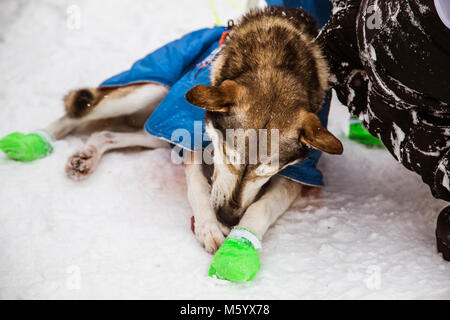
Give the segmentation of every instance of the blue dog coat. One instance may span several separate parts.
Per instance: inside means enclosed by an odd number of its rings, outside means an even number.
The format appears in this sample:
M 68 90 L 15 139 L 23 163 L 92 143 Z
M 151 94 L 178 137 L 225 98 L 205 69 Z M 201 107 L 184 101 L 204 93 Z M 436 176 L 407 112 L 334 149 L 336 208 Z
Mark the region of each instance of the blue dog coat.
M 204 120 L 205 110 L 189 104 L 185 98 L 186 92 L 197 84 L 210 85 L 210 63 L 218 53 L 220 49 L 219 44 L 222 34 L 226 31 L 226 27 L 214 27 L 193 32 L 164 46 L 135 63 L 130 70 L 123 72 L 103 82 L 100 86 L 118 86 L 141 82 L 153 82 L 162 84 L 170 88 L 169 92 L 150 117 L 145 125 L 146 131 L 155 136 L 165 140 L 184 149 L 195 151 L 200 151 L 211 143 L 209 139 L 201 136 L 206 135 L 204 128 Z M 320 151 L 312 149 L 304 161 L 284 168 L 279 174 L 300 183 L 313 186 L 323 186 L 323 178 L 321 172 L 315 167 L 321 155 Z M 326 128 L 331 94 L 327 94 L 327 100 L 319 114 L 320 121 Z M 181 131 L 188 133 L 188 139 L 183 135 L 173 134 Z M 200 137 L 196 136 L 195 132 L 201 132 Z

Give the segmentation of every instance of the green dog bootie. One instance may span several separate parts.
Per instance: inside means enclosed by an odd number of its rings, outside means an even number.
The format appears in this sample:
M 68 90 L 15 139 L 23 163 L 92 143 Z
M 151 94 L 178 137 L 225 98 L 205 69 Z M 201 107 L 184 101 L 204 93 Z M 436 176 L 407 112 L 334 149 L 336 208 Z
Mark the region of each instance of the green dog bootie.
M 260 262 L 258 250 L 261 249 L 261 245 L 260 241 L 256 235 L 247 229 L 243 228 L 234 228 L 223 244 L 219 249 L 214 257 L 209 270 L 209 276 L 220 279 L 236 282 L 246 282 L 252 280 L 258 272 L 260 268 Z
M 383 143 L 377 138 L 373 136 L 365 129 L 363 127 L 360 120 L 359 119 L 355 117 L 351 117 L 349 127 L 347 134 L 347 136 L 349 139 L 368 146 L 372 146 L 376 147 L 383 148 Z
M 50 134 L 45 131 L 36 131 L 35 133 L 25 134 L 18 132 L 11 133 L 0 140 L 0 149 L 10 158 L 17 161 L 30 162 L 47 156 L 52 153 L 54 138 Z

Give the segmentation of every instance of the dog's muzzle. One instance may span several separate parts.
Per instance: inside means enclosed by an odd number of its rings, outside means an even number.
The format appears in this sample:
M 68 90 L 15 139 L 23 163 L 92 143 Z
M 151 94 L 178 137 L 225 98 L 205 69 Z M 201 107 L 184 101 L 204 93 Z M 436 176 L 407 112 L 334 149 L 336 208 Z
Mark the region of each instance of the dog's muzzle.
M 222 207 L 218 208 L 217 213 L 216 211 L 217 218 L 221 223 L 227 226 L 231 227 L 237 225 L 239 222 L 241 215 L 239 215 L 237 210 L 227 205 Z

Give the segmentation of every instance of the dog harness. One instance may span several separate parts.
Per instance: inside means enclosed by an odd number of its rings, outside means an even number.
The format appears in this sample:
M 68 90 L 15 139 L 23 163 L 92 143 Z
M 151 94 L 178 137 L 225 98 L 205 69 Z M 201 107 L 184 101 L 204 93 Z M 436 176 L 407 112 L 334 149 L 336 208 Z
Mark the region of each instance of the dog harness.
M 210 75 L 211 64 L 220 52 L 227 32 L 227 27 L 215 27 L 195 31 L 158 49 L 135 63 L 130 69 L 108 79 L 102 83 L 99 87 L 112 86 L 121 86 L 133 83 L 152 82 L 164 85 L 170 88 L 169 92 L 150 117 L 145 125 L 146 131 L 152 135 L 167 141 L 184 149 L 192 151 L 201 151 L 211 143 L 209 138 L 196 137 L 196 132 L 206 136 L 204 120 L 205 110 L 190 104 L 185 98 L 186 92 L 198 84 L 211 85 Z M 316 167 L 321 155 L 320 151 L 312 149 L 307 158 L 301 162 L 284 168 L 279 174 L 287 178 L 306 185 L 317 186 L 323 186 L 323 175 Z M 327 123 L 331 95 L 328 92 L 325 104 L 318 115 L 325 128 Z M 180 129 L 190 134 L 190 140 L 176 134 Z

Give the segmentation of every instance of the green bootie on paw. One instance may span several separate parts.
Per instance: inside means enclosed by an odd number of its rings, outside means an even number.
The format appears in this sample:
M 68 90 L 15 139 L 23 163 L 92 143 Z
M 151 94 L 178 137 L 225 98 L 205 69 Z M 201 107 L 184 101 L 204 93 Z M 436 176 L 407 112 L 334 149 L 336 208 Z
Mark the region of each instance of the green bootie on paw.
M 383 148 L 383 144 L 380 139 L 377 138 L 373 136 L 365 129 L 363 127 L 360 120 L 359 119 L 355 117 L 351 117 L 350 122 L 349 129 L 347 135 L 349 139 L 368 146 Z
M 211 264 L 209 271 L 209 276 L 234 282 L 246 282 L 252 280 L 260 269 L 260 261 L 258 251 L 261 247 L 260 241 L 255 234 L 248 230 L 243 228 L 234 228 L 223 244 L 217 252 Z
M 1 139 L 0 140 L 0 149 L 10 158 L 17 161 L 30 162 L 47 156 L 53 152 L 53 137 L 45 131 L 40 131 L 35 133 L 27 134 L 16 132 L 10 134 Z

